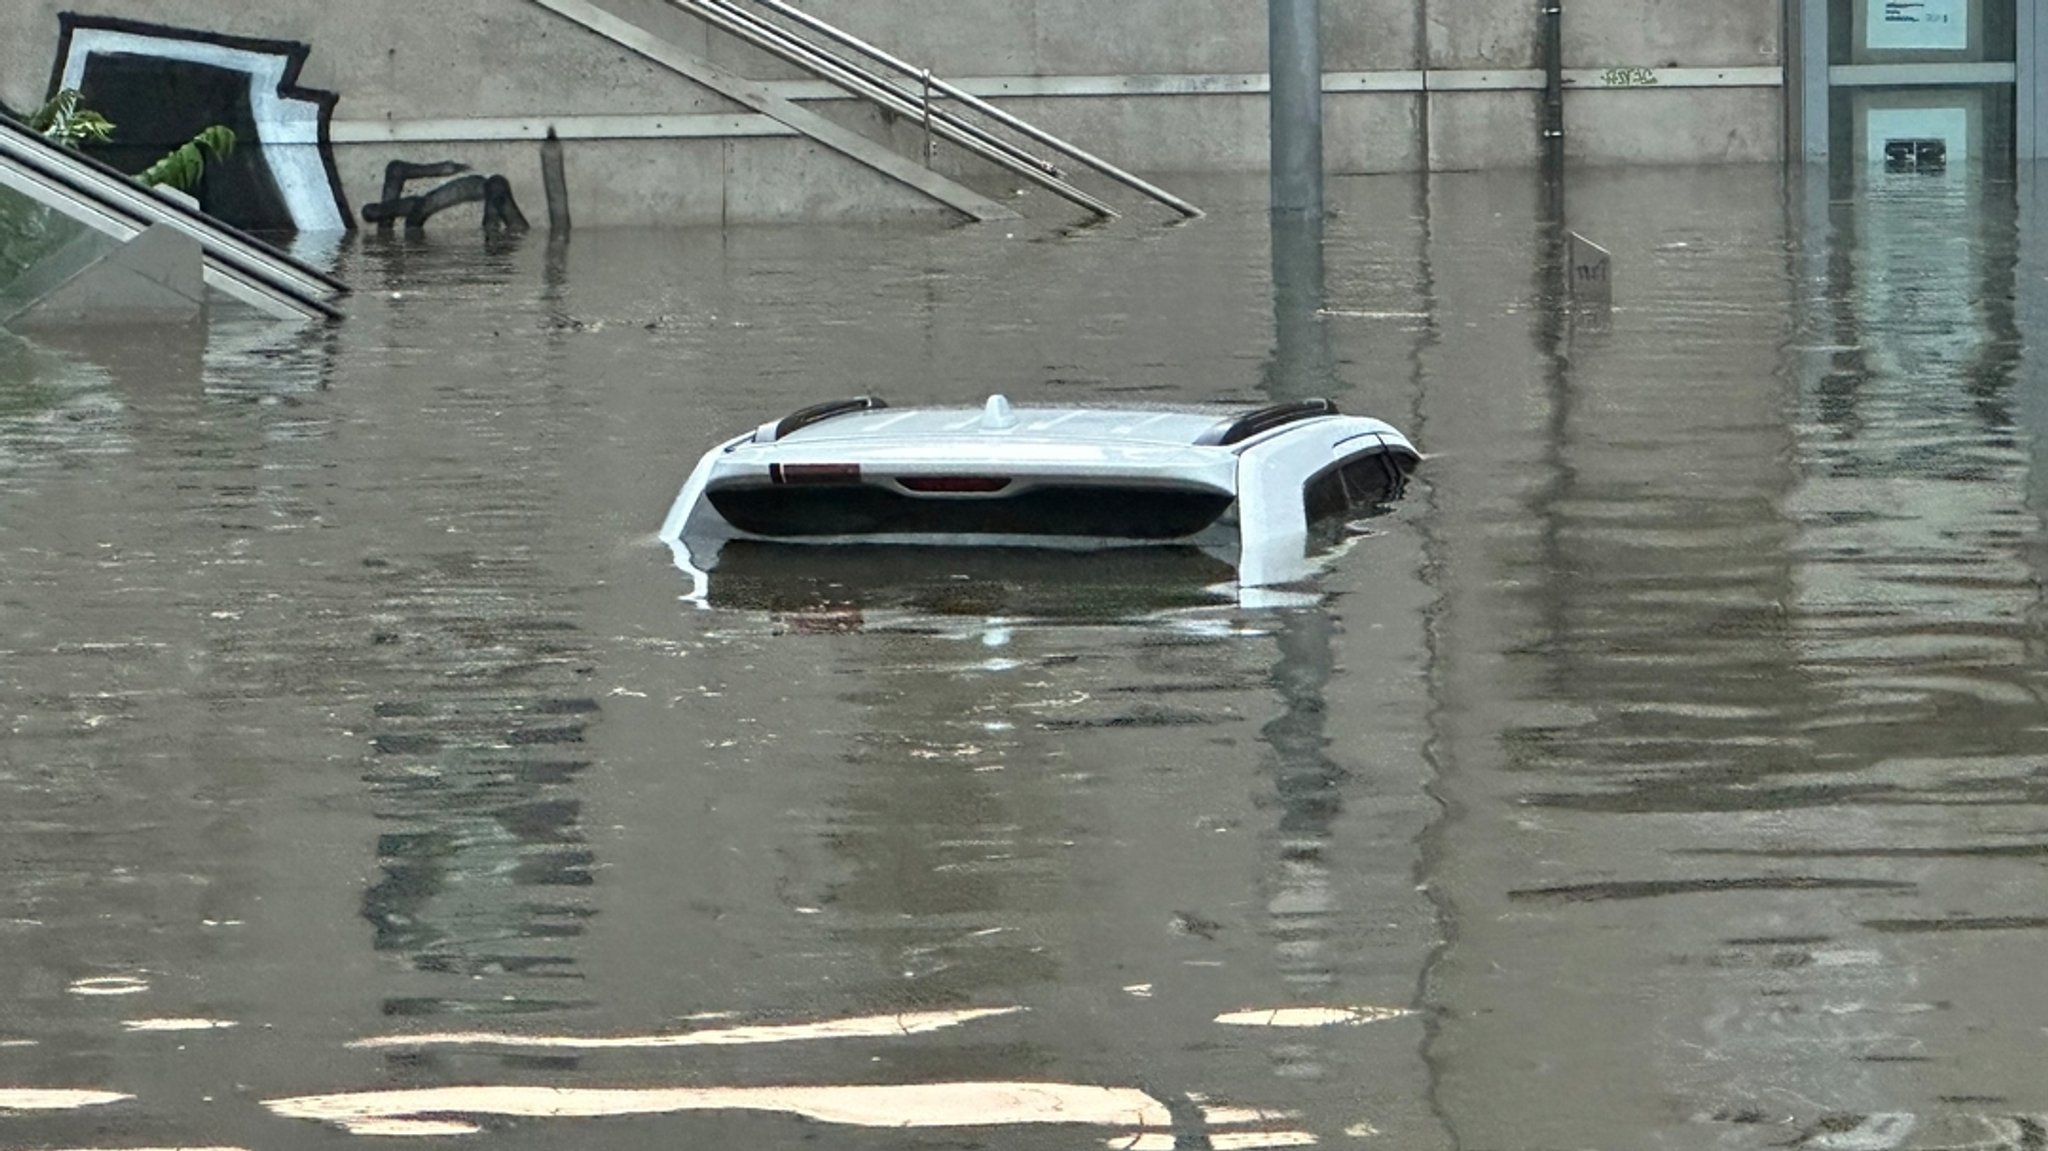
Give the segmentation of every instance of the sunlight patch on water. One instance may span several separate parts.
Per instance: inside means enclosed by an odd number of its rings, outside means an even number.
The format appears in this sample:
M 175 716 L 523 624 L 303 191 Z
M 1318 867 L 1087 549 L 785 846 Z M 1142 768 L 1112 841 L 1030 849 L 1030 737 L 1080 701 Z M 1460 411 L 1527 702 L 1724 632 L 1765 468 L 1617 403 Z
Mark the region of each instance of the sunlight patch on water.
M 1311 1028 L 1338 1025 L 1356 1025 L 1405 1017 L 1415 1013 L 1409 1009 L 1366 1006 L 1349 1007 L 1315 1007 L 1243 1010 L 1218 1016 L 1213 1022 L 1235 1026 L 1256 1026 L 1286 1028 Z
M 157 1032 L 186 1032 L 230 1029 L 237 1026 L 236 1021 L 199 1018 L 149 1018 L 122 1020 L 122 1025 L 127 1031 L 140 1033 Z
M 440 1119 L 370 1119 L 347 1125 L 352 1134 L 391 1137 L 440 1137 L 479 1134 L 483 1129 L 480 1125 L 469 1121 Z
M 31 1111 L 58 1111 L 105 1105 L 132 1099 L 132 1095 L 116 1092 L 63 1089 L 12 1089 L 0 1088 L 0 1113 Z
M 1021 1006 L 860 1017 L 795 1024 L 745 1026 L 665 1034 L 612 1036 L 566 1036 L 524 1035 L 496 1032 L 454 1032 L 365 1037 L 348 1043 L 349 1048 L 376 1049 L 458 1045 L 529 1048 L 590 1049 L 635 1049 L 766 1044 L 826 1039 L 895 1037 L 928 1033 L 982 1019 L 1024 1012 Z
M 331 1123 L 357 1134 L 427 1134 L 423 1122 L 446 1123 L 449 1116 L 496 1116 L 520 1118 L 580 1118 L 736 1110 L 788 1113 L 825 1123 L 880 1128 L 983 1127 L 1037 1124 L 1063 1124 L 1170 1129 L 1172 1118 L 1162 1103 L 1135 1089 L 1057 1083 L 967 1082 L 899 1085 L 607 1089 L 486 1086 L 364 1092 L 293 1097 L 265 1101 L 264 1106 L 278 1116 Z M 479 1129 L 465 1123 L 432 1133 L 469 1133 Z
M 1239 1126 L 1299 1120 L 1300 1113 L 1292 1111 L 1270 1111 L 1257 1108 L 1230 1106 L 1204 1106 L 1202 1110 L 1204 1123 L 1211 1126 Z
M 144 979 L 128 976 L 87 977 L 74 981 L 68 988 L 70 993 L 83 996 L 113 996 L 138 994 L 149 990 L 149 983 Z
M 1206 1135 L 1206 1145 L 1214 1151 L 1260 1151 L 1271 1148 L 1299 1147 L 1316 1145 L 1320 1140 L 1312 1133 L 1296 1130 L 1211 1133 Z M 1173 1151 L 1182 1145 L 1173 1134 L 1153 1132 L 1114 1137 L 1105 1142 L 1112 1151 Z

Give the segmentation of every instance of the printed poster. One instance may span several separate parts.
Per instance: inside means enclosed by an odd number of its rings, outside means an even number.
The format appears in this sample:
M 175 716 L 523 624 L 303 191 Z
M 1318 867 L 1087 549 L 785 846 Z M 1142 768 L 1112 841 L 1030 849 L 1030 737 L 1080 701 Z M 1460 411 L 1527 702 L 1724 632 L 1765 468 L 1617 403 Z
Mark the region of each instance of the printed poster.
M 1866 24 L 1866 48 L 1872 50 L 1962 50 L 1968 47 L 1968 0 L 1868 0 L 1869 6 Z

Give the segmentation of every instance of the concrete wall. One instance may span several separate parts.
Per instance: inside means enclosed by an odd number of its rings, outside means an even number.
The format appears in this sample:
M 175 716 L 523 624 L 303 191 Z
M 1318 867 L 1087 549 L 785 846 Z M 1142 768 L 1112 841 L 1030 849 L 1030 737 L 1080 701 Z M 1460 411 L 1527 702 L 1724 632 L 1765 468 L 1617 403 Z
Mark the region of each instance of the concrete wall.
M 287 0 L 252 7 L 191 0 L 18 0 L 0 12 L 0 100 L 22 108 L 47 94 L 62 11 L 308 46 L 301 84 L 336 93 L 333 163 L 352 212 L 376 199 L 386 161 L 452 158 L 507 176 L 529 217 L 541 215 L 535 136 L 557 122 L 569 139 L 572 194 L 579 222 L 700 223 L 821 214 L 882 217 L 942 209 L 926 197 L 530 0 L 449 0 L 434 4 Z M 1013 109 L 1123 166 L 1148 174 L 1258 170 L 1267 162 L 1265 5 L 1245 0 L 899 0 L 810 0 L 809 11 Z M 1332 0 L 1324 5 L 1326 157 L 1333 174 L 1527 165 L 1540 153 L 1540 5 L 1531 0 Z M 1776 160 L 1782 147 L 1781 0 L 1563 0 L 1569 155 L 1582 164 Z M 599 7 L 684 52 L 912 150 L 920 136 L 838 99 L 829 89 L 657 0 L 598 0 Z M 977 162 L 945 155 L 938 166 L 999 199 L 1013 189 Z

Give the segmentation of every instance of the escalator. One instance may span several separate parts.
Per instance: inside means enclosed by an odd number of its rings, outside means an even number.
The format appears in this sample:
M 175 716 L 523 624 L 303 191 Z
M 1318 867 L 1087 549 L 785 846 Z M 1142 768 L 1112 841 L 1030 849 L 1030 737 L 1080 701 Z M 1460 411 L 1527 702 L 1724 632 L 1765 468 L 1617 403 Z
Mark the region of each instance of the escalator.
M 339 280 L 178 200 L 156 193 L 120 171 L 80 153 L 55 145 L 19 122 L 0 115 L 0 186 L 25 196 L 117 244 L 124 244 L 155 227 L 195 241 L 200 250 L 203 281 L 208 287 L 270 315 L 293 320 L 339 319 L 338 301 L 348 290 Z

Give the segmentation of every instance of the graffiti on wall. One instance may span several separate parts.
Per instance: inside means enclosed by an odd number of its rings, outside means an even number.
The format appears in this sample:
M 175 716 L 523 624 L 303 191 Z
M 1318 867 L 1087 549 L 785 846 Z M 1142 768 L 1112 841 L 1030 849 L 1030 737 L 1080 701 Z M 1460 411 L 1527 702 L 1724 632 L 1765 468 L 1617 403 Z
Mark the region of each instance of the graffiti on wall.
M 300 87 L 297 79 L 311 47 L 298 42 L 258 40 L 65 12 L 50 90 L 76 88 L 84 94 L 84 103 L 117 125 L 114 143 L 93 149 L 96 155 L 124 171 L 137 172 L 215 123 L 231 128 L 240 144 L 231 157 L 208 166 L 200 197 L 207 211 L 229 223 L 251 230 L 338 231 L 353 226 L 337 175 L 328 127 L 338 94 Z
M 389 231 L 395 221 L 403 221 L 408 231 L 422 229 L 430 217 L 448 208 L 465 203 L 482 202 L 482 228 L 494 232 L 524 232 L 530 226 L 513 197 L 509 181 L 502 175 L 486 176 L 470 173 L 466 164 L 451 160 L 422 163 L 394 160 L 386 164 L 381 200 L 363 207 L 364 220 L 378 225 L 380 231 Z M 414 179 L 454 177 L 422 194 L 407 194 L 406 185 Z

